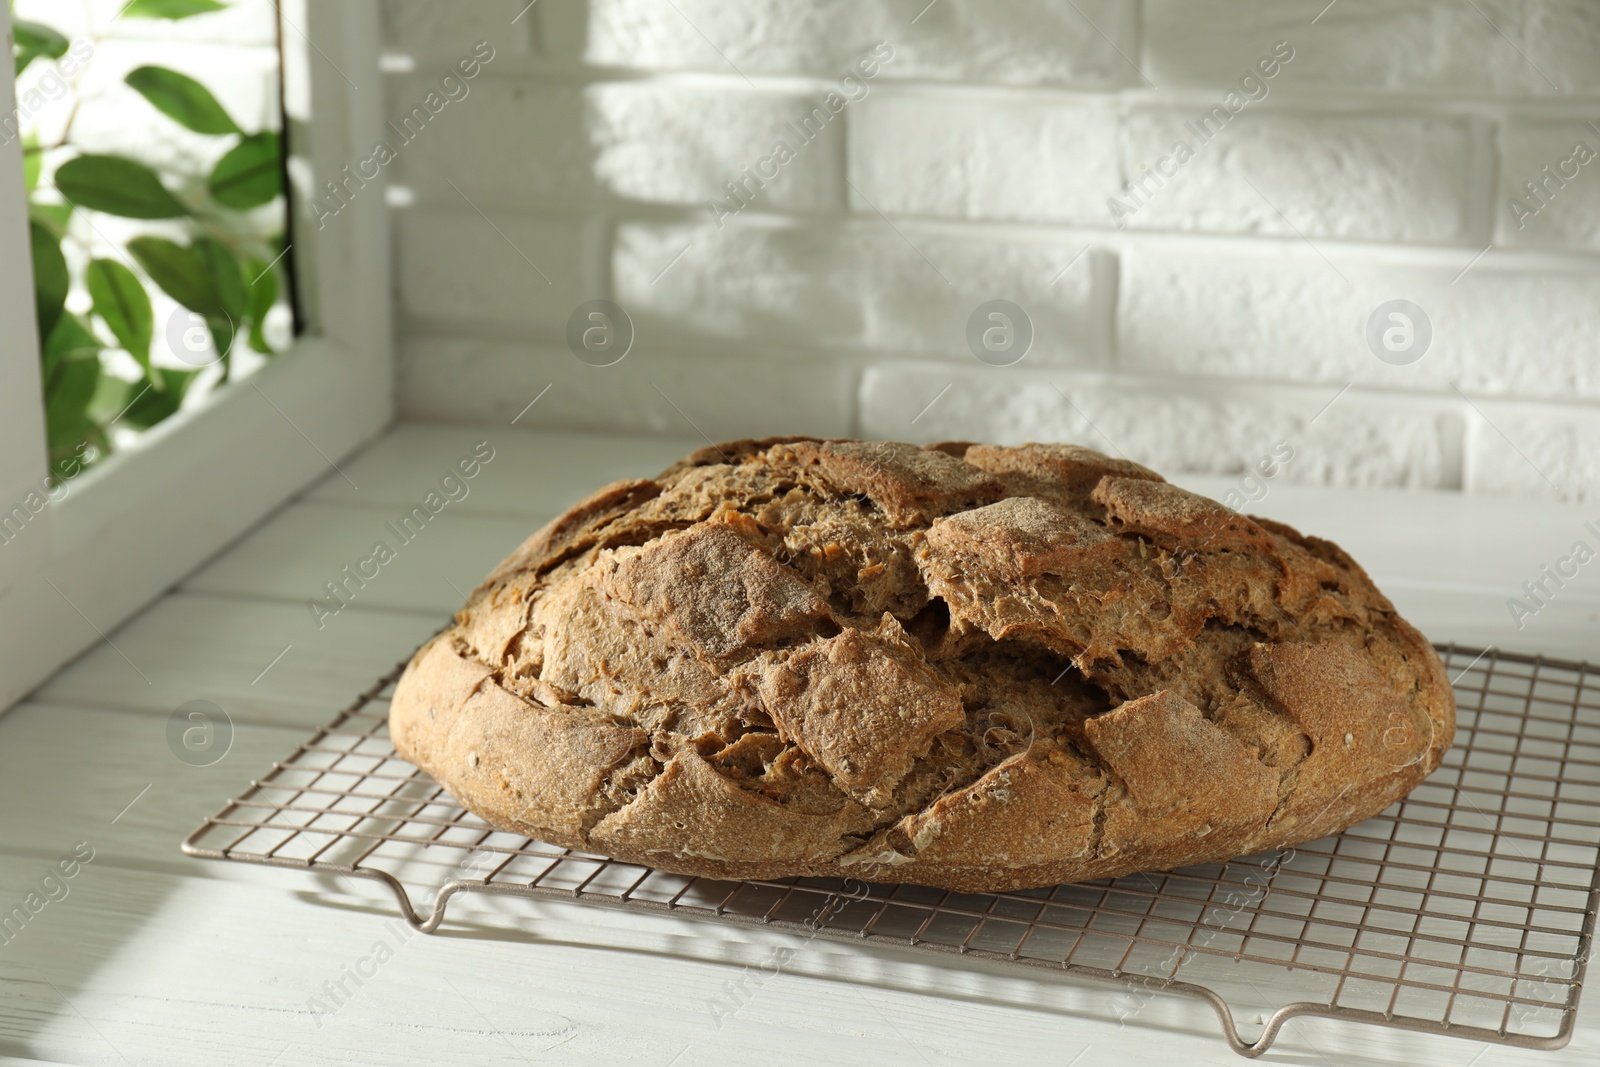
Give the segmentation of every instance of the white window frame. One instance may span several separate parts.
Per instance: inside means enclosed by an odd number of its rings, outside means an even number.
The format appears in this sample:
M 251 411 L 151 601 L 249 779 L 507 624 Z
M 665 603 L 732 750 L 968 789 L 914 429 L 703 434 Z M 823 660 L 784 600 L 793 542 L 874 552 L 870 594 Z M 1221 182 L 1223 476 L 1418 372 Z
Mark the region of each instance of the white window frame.
M 293 346 L 247 380 L 231 384 L 193 412 L 182 412 L 154 428 L 137 444 L 67 483 L 0 551 L 0 709 L 8 707 L 216 552 L 389 424 L 393 414 L 388 224 L 381 185 L 361 191 L 320 231 L 308 208 L 315 190 L 357 159 L 365 158 L 381 135 L 384 91 L 378 68 L 380 30 L 377 0 L 285 0 L 281 5 L 290 182 L 287 197 L 304 331 Z M 47 465 L 20 137 L 0 150 L 0 511 L 8 511 L 42 485 Z M 9 114 L 16 105 L 11 78 L 0 78 L 0 106 Z M 9 4 L 0 4 L 0 20 L 9 58 L 12 36 Z M 130 662 L 129 684 L 144 684 Z

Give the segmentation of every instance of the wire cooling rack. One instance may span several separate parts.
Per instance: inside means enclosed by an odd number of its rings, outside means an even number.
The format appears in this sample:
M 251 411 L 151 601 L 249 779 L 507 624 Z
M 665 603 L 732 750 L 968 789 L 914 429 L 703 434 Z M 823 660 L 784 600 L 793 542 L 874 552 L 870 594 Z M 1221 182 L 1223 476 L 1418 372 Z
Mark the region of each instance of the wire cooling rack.
M 1430 778 L 1388 810 L 1338 835 L 1282 851 L 1222 863 L 1028 891 L 977 894 L 821 879 L 731 882 L 681 876 L 579 853 L 494 830 L 458 806 L 434 781 L 397 756 L 387 733 L 388 702 L 403 663 L 184 841 L 185 854 L 371 878 L 390 886 L 407 921 L 424 932 L 438 928 L 452 895 L 469 891 L 508 893 L 758 926 L 822 937 L 974 957 L 1123 986 L 1112 1007 L 1129 1020 L 1160 994 L 1183 994 L 1209 1002 L 1232 1049 L 1249 1057 L 1261 1054 L 1295 1015 L 1324 1016 L 1530 1048 L 1559 1049 L 1571 1036 L 1600 899 L 1600 710 L 1593 665 L 1441 645 L 1459 699 L 1456 743 Z M 1252 1042 L 1240 1036 L 1235 1008 L 1262 1028 Z

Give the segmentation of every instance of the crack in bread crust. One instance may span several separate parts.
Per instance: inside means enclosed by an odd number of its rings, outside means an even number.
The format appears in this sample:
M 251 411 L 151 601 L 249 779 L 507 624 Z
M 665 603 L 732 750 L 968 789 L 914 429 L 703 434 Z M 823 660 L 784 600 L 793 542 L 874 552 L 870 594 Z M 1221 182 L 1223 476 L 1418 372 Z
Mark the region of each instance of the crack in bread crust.
M 1236 514 L 1137 465 L 1072 445 L 934 445 L 777 438 L 704 448 L 652 479 L 612 483 L 549 523 L 489 575 L 444 634 L 420 651 L 398 686 L 390 717 L 396 747 L 494 826 L 676 872 L 724 878 L 840 874 L 969 890 L 1013 888 L 1163 869 L 1294 844 L 1376 814 L 1435 769 L 1454 732 L 1454 700 L 1438 658 L 1342 549 L 1279 524 Z

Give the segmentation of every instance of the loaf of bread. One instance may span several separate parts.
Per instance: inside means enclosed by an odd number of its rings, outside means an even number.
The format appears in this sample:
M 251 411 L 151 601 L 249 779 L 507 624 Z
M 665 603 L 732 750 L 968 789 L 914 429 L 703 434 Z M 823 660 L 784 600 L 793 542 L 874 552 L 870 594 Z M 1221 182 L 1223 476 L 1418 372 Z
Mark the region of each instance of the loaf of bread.
M 1379 813 L 1437 767 L 1455 729 L 1452 688 L 1434 651 L 1337 545 L 1231 511 L 1136 464 L 1071 445 L 990 446 L 777 438 L 706 447 L 653 479 L 613 482 L 537 531 L 484 581 L 448 628 L 414 656 L 393 697 L 389 726 L 397 749 L 491 825 L 558 845 L 684 874 L 724 878 L 841 876 L 991 892 L 1223 860 L 1325 836 Z

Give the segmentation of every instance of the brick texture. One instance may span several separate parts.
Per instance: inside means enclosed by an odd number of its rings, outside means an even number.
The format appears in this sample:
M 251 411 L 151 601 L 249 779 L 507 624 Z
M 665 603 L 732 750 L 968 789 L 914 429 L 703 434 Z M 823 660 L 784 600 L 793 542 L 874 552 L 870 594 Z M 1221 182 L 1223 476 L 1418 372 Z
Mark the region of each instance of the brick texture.
M 593 200 L 626 199 L 704 208 L 711 199 L 738 207 L 726 183 L 739 182 L 755 210 L 821 211 L 842 205 L 842 131 L 836 119 L 803 141 L 789 126 L 807 115 L 814 100 L 805 94 L 755 94 L 639 83 L 602 83 L 580 86 L 551 82 L 526 83 L 493 77 L 487 72 L 474 81 L 467 97 L 444 108 L 400 154 L 397 173 L 420 189 L 445 198 L 458 198 L 446 178 L 469 196 L 506 204 L 525 202 L 528 196 Z M 402 116 L 434 86 L 419 74 L 396 79 L 390 87 L 391 112 Z M 793 158 L 780 165 L 773 152 L 780 139 L 793 150 Z M 770 181 L 751 181 L 747 172 L 775 175 Z
M 468 97 L 449 104 L 398 151 L 398 158 L 391 166 L 392 180 L 413 188 L 423 195 L 460 199 L 446 178 L 474 201 L 506 203 L 518 199 L 587 197 L 595 193 L 595 154 L 585 129 L 586 111 L 584 90 L 579 86 L 507 80 L 482 74 L 472 82 Z M 420 73 L 391 79 L 387 86 L 389 116 L 396 121 L 424 99 L 436 79 Z
M 1495 207 L 1496 241 L 1511 246 L 1600 250 L 1600 107 L 1596 107 L 1591 121 L 1512 119 L 1501 128 L 1498 193 Z
M 1278 476 L 1289 482 L 1367 486 L 1452 486 L 1460 476 L 1453 443 L 1460 436 L 1459 419 L 1448 407 L 1400 404 L 1382 396 L 1338 395 L 1333 390 L 1276 390 L 1258 387 L 1171 388 L 1145 383 L 1045 374 L 1019 367 L 979 370 L 881 362 L 868 368 L 862 380 L 861 421 L 867 436 L 917 440 L 969 439 L 1012 444 L 1035 440 L 1066 440 L 1145 463 L 1160 471 L 1240 475 L 1282 441 L 1294 451 Z
M 381 13 L 385 44 L 399 49 L 413 49 L 429 54 L 466 49 L 478 41 L 487 41 L 496 48 L 518 53 L 530 51 L 536 20 L 528 13 L 519 17 L 528 0 L 480 0 L 467 4 L 442 4 L 434 0 L 382 0 Z
M 1584 270 L 1538 272 L 1503 268 L 1487 256 L 1452 283 L 1461 268 L 1405 269 L 1342 257 L 1338 269 L 1304 247 L 1286 246 L 1265 254 L 1218 255 L 1162 248 L 1132 250 L 1123 256 L 1118 314 L 1119 366 L 1126 371 L 1288 381 L 1346 382 L 1453 394 L 1451 382 L 1472 393 L 1510 396 L 1600 399 L 1600 359 L 1596 358 L 1595 309 L 1600 306 L 1600 274 Z M 1412 300 L 1425 310 L 1434 331 L 1430 348 L 1410 366 L 1391 366 L 1377 359 L 1362 333 L 1372 310 L 1393 297 Z
M 1050 0 L 744 0 L 512 0 L 453 5 L 384 0 L 387 116 L 405 114 L 437 83 L 456 41 L 491 40 L 502 54 L 385 169 L 396 211 L 398 316 L 411 341 L 401 354 L 404 408 L 416 418 L 512 417 L 522 395 L 558 383 L 528 420 L 666 432 L 769 433 L 785 429 L 895 437 L 1062 437 L 1126 452 L 1166 470 L 1233 477 L 1280 438 L 1295 445 L 1289 481 L 1588 496 L 1595 492 L 1600 373 L 1600 7 L 1590 0 Z M 623 305 L 638 328 L 637 351 L 611 374 L 565 353 L 564 323 L 580 302 L 601 296 Z M 1033 345 L 1014 367 L 972 353 L 968 325 L 992 299 L 1021 306 Z M 1432 339 L 1418 360 L 1399 366 L 1372 350 L 1395 299 L 1420 305 Z M 871 78 L 851 71 L 883 41 Z
M 1419 0 L 1404 4 L 1382 0 L 1279 0 L 1269 5 L 1250 0 L 1144 0 L 1147 73 L 1158 86 L 1231 83 L 1277 40 L 1288 39 L 1298 52 L 1284 76 L 1298 85 L 1370 91 L 1407 90 L 1463 95 L 1551 96 L 1600 90 L 1600 8 L 1586 0 Z
M 718 339 L 744 347 L 785 348 L 801 344 L 902 353 L 928 353 L 977 362 L 966 340 L 967 321 L 977 307 L 992 299 L 1007 299 L 1022 307 L 1033 323 L 1035 341 L 1025 359 L 1043 363 L 1104 364 L 1108 339 L 1112 273 L 1110 260 L 1080 243 L 989 241 L 955 238 L 911 227 L 862 222 L 842 225 L 704 225 L 628 223 L 618 228 L 613 274 L 618 300 L 647 329 L 684 340 Z
M 592 86 L 587 94 L 588 135 L 596 150 L 594 169 L 597 183 L 612 194 L 639 200 L 704 206 L 712 200 L 728 211 L 759 210 L 829 211 L 843 207 L 842 122 L 824 109 L 825 121 L 811 118 L 822 94 L 758 94 L 661 86 L 636 82 Z
M 486 219 L 466 205 L 452 209 L 396 212 L 397 279 L 401 306 L 409 319 L 452 320 L 462 329 L 518 333 L 531 330 L 536 336 L 559 340 L 572 309 L 601 294 L 598 223 L 556 216 L 533 217 L 494 213 Z
M 850 116 L 849 156 L 854 205 L 858 211 L 963 219 L 1024 220 L 1101 226 L 1108 223 L 1106 200 L 1120 189 L 1116 115 L 1106 104 L 1094 102 L 954 100 L 937 95 L 881 92 L 864 100 Z
M 1117 198 L 1131 213 L 1120 221 L 1141 228 L 1422 243 L 1454 243 L 1478 239 L 1487 228 L 1480 220 L 1483 135 L 1466 119 L 1368 115 L 1296 114 L 1243 110 L 1233 115 L 1221 102 L 1208 106 L 1138 109 L 1129 116 L 1122 138 L 1123 169 L 1135 186 Z
M 1465 461 L 1466 489 L 1479 493 L 1548 495 L 1588 501 L 1600 500 L 1600 414 L 1591 409 L 1530 405 L 1482 400 L 1468 418 Z
M 1129 57 L 1137 55 L 1131 5 L 1121 0 L 1079 0 L 1071 4 L 1041 4 L 1034 0 L 944 0 L 928 6 L 924 0 L 817 0 L 802 4 L 757 0 L 734 4 L 713 0 L 590 0 L 586 21 L 571 0 L 545 0 L 539 5 L 552 30 L 546 34 L 553 59 L 572 54 L 578 46 L 590 64 L 670 70 L 699 70 L 749 75 L 804 74 L 836 79 L 881 40 L 896 50 L 885 70 L 887 77 L 1018 85 L 1111 86 L 1140 81 Z
M 561 347 L 413 334 L 402 341 L 398 403 L 401 417 L 432 421 L 486 421 L 531 426 L 604 429 L 618 432 L 705 436 L 714 441 L 784 433 L 847 436 L 852 430 L 857 367 L 848 360 L 814 360 L 802 363 L 671 352 L 641 342 L 619 364 L 592 368 Z M 552 388 L 530 408 L 524 409 L 548 385 Z M 770 398 L 766 405 L 751 402 L 759 394 Z

